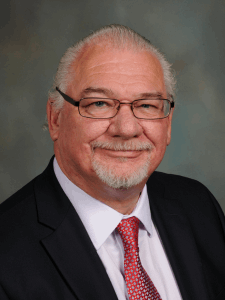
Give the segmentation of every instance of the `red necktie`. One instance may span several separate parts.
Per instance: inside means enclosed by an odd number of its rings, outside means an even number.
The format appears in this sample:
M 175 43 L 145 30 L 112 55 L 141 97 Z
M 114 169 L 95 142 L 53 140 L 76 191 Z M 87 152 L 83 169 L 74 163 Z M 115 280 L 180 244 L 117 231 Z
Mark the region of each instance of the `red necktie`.
M 122 239 L 123 244 L 125 253 L 124 256 L 124 267 L 125 279 L 127 287 L 128 294 L 130 300 L 162 300 L 158 292 L 150 278 L 144 269 L 141 263 L 139 255 L 138 240 L 139 223 L 139 219 L 135 217 L 132 217 L 127 219 L 122 220 L 117 227 L 117 229 Z

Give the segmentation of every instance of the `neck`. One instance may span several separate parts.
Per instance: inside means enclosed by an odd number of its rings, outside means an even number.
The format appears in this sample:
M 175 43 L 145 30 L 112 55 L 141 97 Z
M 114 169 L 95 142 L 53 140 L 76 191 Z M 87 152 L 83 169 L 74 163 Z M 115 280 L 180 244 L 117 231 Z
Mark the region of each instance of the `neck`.
M 56 157 L 59 166 L 62 172 L 66 175 L 69 180 L 81 189 L 92 197 L 100 201 L 122 214 L 127 215 L 131 214 L 135 207 L 146 182 L 142 182 L 135 186 L 125 189 L 115 189 L 102 182 L 96 175 L 89 178 L 88 176 L 83 176 L 79 173 L 75 173 L 70 170 L 65 169 L 60 159 Z
M 131 214 L 136 206 L 137 203 L 143 189 L 144 185 L 142 186 L 138 185 L 140 186 L 135 186 L 128 189 L 114 189 L 110 187 L 106 186 L 105 187 L 102 191 L 94 197 L 112 208 L 122 214 L 127 215 Z

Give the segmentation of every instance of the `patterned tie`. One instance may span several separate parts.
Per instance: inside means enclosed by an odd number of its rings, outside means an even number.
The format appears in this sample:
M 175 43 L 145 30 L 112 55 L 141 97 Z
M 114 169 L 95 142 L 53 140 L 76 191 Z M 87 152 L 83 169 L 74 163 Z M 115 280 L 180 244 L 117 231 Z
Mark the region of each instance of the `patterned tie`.
M 139 219 L 135 217 L 132 217 L 127 219 L 122 220 L 117 227 L 117 229 L 122 239 L 123 244 L 125 253 L 124 256 L 124 267 L 125 279 L 127 287 L 128 294 L 130 300 L 162 300 L 158 292 L 150 278 L 144 269 L 141 263 L 139 255 L 138 240 L 139 223 Z

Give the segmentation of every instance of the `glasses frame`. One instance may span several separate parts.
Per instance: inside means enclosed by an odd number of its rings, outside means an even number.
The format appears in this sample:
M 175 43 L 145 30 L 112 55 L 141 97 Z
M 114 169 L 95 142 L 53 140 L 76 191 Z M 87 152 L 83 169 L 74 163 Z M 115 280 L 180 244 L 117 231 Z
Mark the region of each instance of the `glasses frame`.
M 145 118 L 140 118 L 135 115 L 133 109 L 133 103 L 136 101 L 143 100 L 147 100 L 145 99 L 139 99 L 132 101 L 134 102 L 128 103 L 120 102 L 119 100 L 115 99 L 108 98 L 90 97 L 81 98 L 81 99 L 77 101 L 72 98 L 64 93 L 57 87 L 56 88 L 56 89 L 64 99 L 66 101 L 73 105 L 73 106 L 78 107 L 79 114 L 83 117 L 87 118 L 96 119 L 110 119 L 116 116 L 120 108 L 120 105 L 123 104 L 131 105 L 131 109 L 133 114 L 135 118 L 139 119 L 148 120 L 154 120 L 167 118 L 170 114 L 171 113 L 171 109 L 175 107 L 175 103 L 173 99 L 173 97 L 171 94 L 172 101 L 168 99 L 158 99 L 161 100 L 166 100 L 170 105 L 170 107 L 168 115 L 164 117 L 160 118 L 147 119 Z M 101 100 L 107 99 L 114 100 L 118 102 L 119 102 L 119 106 L 118 106 L 116 114 L 114 116 L 105 118 L 98 118 L 83 116 L 81 113 L 79 108 L 80 102 L 80 101 L 84 99 L 103 99 Z

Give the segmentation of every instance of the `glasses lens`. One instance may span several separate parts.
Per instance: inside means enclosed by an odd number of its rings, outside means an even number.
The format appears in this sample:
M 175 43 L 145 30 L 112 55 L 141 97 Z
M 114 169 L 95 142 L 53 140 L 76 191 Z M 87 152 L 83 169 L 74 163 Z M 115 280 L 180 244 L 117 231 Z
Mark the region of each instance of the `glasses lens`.
M 116 115 L 118 111 L 119 101 L 111 99 L 105 98 L 85 98 L 80 101 L 79 110 L 81 115 L 85 117 L 92 118 L 111 118 Z M 133 102 L 133 112 L 136 117 L 142 119 L 157 119 L 164 118 L 168 116 L 170 112 L 170 104 L 169 100 L 151 99 L 146 99 L 144 100 L 137 100 Z
M 80 101 L 79 110 L 80 108 L 80 114 L 83 116 L 91 118 L 109 118 L 113 117 L 116 113 L 117 111 L 116 107 L 118 106 L 115 100 L 110 99 L 96 98 L 85 98 Z
M 144 100 L 140 100 L 134 101 L 133 111 L 135 115 L 137 118 L 148 119 L 157 119 L 164 118 L 168 116 L 170 111 L 170 103 L 168 100 L 164 100 L 154 99 L 156 100 L 150 99 L 151 100 L 146 99 Z

